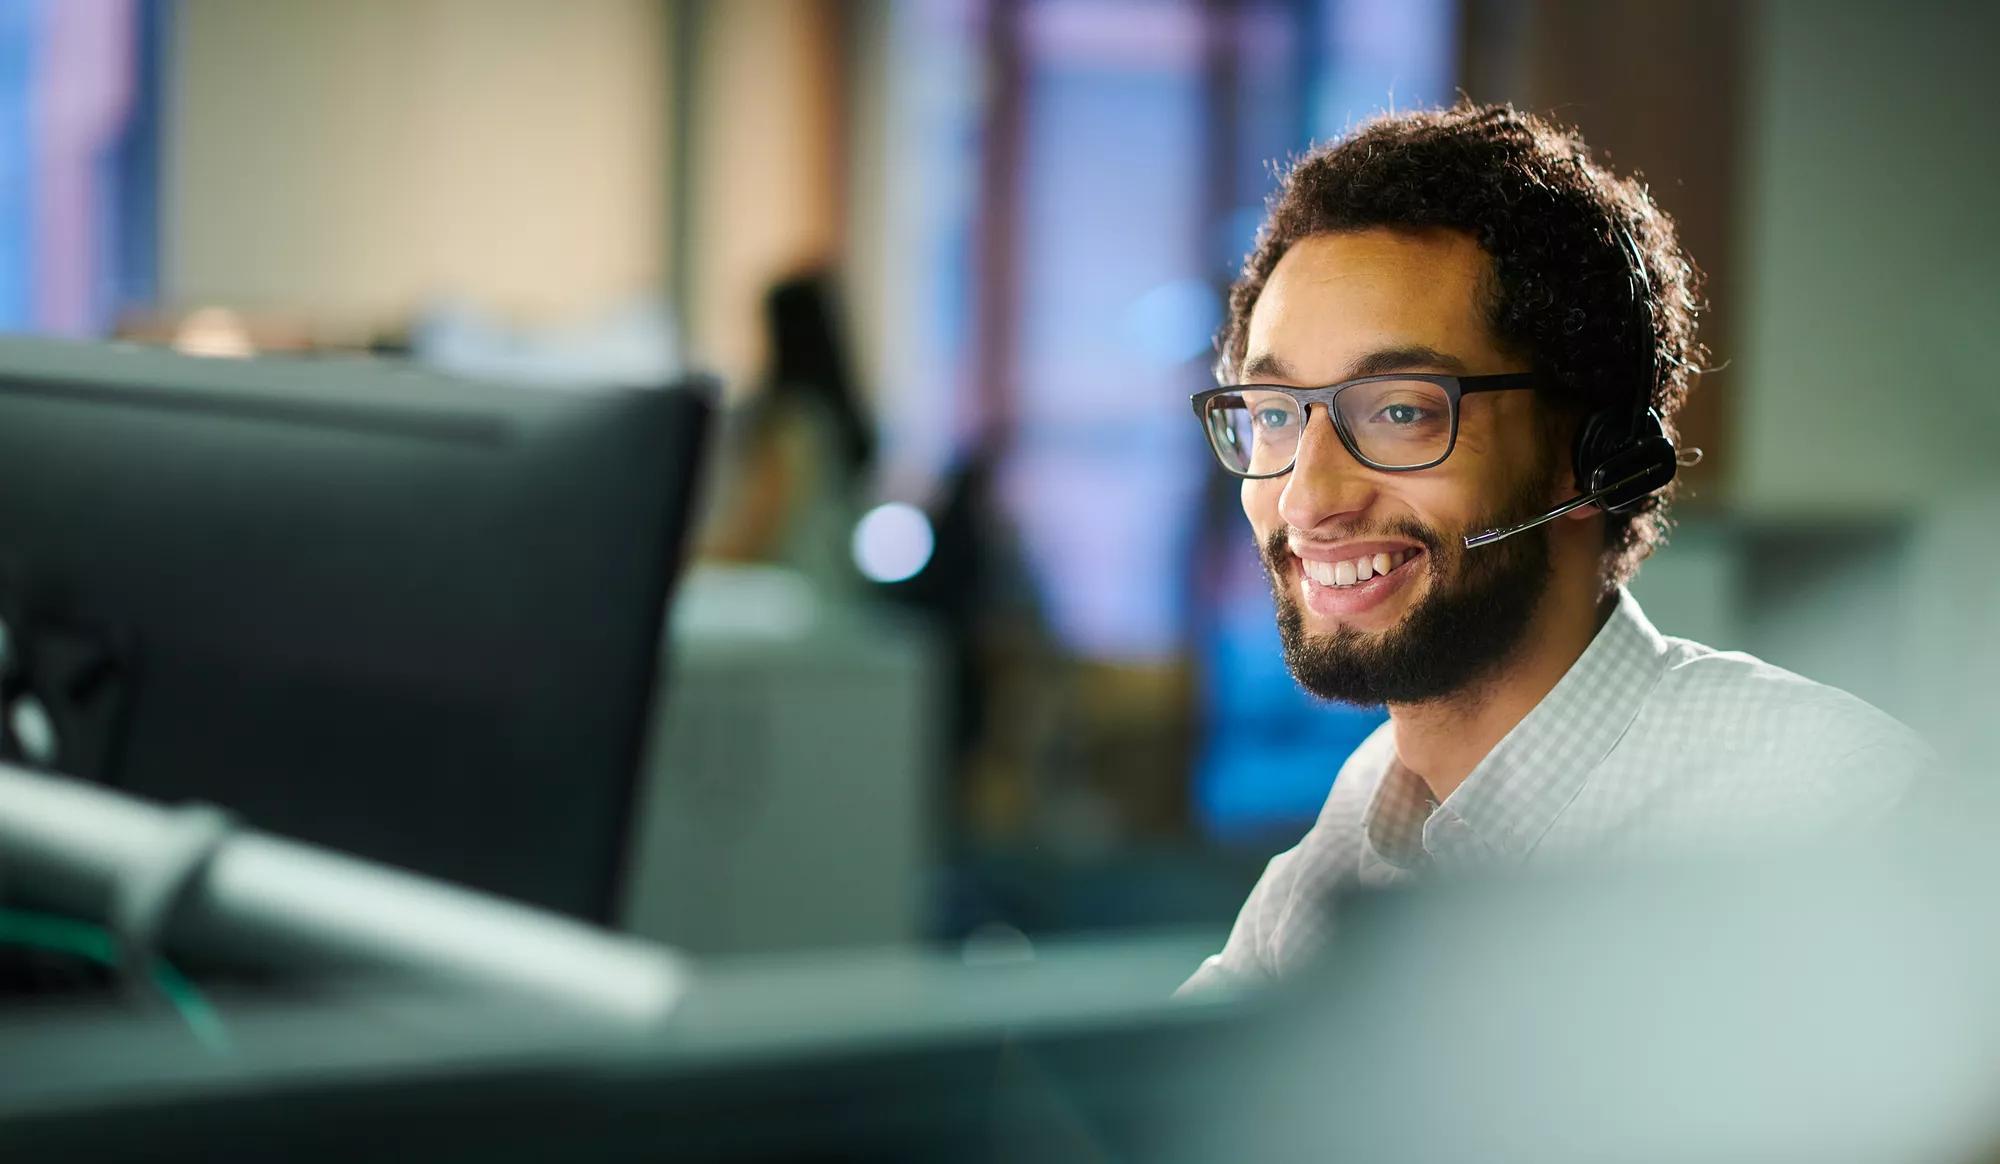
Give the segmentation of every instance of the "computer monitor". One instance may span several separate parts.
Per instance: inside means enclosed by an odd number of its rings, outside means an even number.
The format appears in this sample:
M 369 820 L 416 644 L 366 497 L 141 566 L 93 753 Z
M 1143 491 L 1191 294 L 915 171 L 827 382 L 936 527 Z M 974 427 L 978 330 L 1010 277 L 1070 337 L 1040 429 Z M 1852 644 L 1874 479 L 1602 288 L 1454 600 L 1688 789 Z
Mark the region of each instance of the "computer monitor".
M 260 827 L 602 923 L 613 918 L 671 580 L 681 560 L 713 386 L 702 382 L 623 390 L 560 390 L 456 381 L 407 366 L 360 359 L 212 361 L 123 346 L 7 338 L 0 342 L 0 754 L 160 800 L 212 802 Z

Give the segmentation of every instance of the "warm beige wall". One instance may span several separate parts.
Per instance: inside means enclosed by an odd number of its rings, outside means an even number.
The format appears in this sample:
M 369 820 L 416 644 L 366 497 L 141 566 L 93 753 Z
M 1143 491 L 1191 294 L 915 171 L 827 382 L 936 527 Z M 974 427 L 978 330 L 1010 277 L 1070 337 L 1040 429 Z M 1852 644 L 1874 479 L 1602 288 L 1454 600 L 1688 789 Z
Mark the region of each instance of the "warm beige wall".
M 183 0 L 178 9 L 166 176 L 164 281 L 166 296 L 175 305 L 209 302 L 304 313 L 314 324 L 334 329 L 388 326 L 434 293 L 456 293 L 529 318 L 569 317 L 663 285 L 667 257 L 667 4 L 647 0 Z
M 690 165 L 689 284 L 694 296 L 683 306 L 695 357 L 723 372 L 732 387 L 747 384 L 762 372 L 766 357 L 761 302 L 772 281 L 839 253 L 843 215 L 841 145 L 843 88 L 838 0 L 692 0 L 700 8 Z

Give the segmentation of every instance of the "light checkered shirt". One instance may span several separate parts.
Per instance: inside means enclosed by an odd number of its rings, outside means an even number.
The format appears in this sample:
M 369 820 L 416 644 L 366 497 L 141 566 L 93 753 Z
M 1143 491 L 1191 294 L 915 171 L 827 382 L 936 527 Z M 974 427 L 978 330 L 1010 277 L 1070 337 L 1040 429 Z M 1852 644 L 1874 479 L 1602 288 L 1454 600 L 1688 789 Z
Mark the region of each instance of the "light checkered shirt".
M 1316 823 L 1297 845 L 1272 860 L 1250 894 L 1221 953 L 1207 959 L 1183 989 L 1275 976 L 1308 958 L 1325 942 L 1326 900 L 1337 888 L 1395 883 L 1423 873 L 1502 863 L 1529 865 L 1589 854 L 1661 855 L 1718 846 L 1759 848 L 1885 811 L 1933 761 L 1931 751 L 1903 725 L 1859 699 L 1739 653 L 1661 635 L 1622 588 L 1613 614 L 1565 676 L 1440 805 L 1395 754 L 1392 722 L 1383 724 L 1345 761 Z

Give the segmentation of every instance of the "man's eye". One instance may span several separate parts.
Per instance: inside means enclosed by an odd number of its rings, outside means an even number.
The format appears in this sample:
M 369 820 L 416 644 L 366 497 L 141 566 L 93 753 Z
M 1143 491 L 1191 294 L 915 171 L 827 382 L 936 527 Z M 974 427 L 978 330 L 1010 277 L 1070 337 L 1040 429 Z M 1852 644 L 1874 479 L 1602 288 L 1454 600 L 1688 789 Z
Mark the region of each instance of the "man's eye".
M 1277 407 L 1268 407 L 1256 411 L 1254 415 L 1259 428 L 1267 430 L 1280 429 L 1289 425 L 1292 421 L 1292 415 L 1289 410 Z
M 1383 408 L 1377 417 L 1397 426 L 1405 426 L 1419 423 L 1425 419 L 1425 410 L 1416 405 L 1406 404 L 1391 404 Z

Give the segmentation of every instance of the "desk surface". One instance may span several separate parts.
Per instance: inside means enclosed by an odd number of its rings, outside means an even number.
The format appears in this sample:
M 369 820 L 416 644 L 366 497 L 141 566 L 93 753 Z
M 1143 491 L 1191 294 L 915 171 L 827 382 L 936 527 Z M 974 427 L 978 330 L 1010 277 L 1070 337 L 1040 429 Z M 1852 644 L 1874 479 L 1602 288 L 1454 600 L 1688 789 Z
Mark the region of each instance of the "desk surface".
M 263 1150 L 348 1159 L 424 1143 L 428 1158 L 550 1153 L 568 1157 L 678 1147 L 670 1130 L 697 1131 L 711 1158 L 750 1159 L 793 1151 L 813 1136 L 886 1135 L 881 1144 L 939 1144 L 982 1135 L 1005 1044 L 1057 1044 L 1156 1029 L 1170 1037 L 1218 1020 L 1231 1004 L 1173 1002 L 1166 994 L 1209 943 L 1174 936 L 1072 944 L 1041 951 L 1030 961 L 974 966 L 938 955 L 890 952 L 739 963 L 702 972 L 683 1009 L 656 1030 L 625 1030 L 497 997 L 449 996 L 355 984 L 218 1000 L 235 1047 L 227 1056 L 204 1052 L 167 1017 L 77 1006 L 0 1019 L 0 1042 L 11 1065 L 0 1085 L 0 1145 L 95 1160 L 140 1151 L 149 1159 L 206 1156 L 220 1144 L 259 1144 Z

